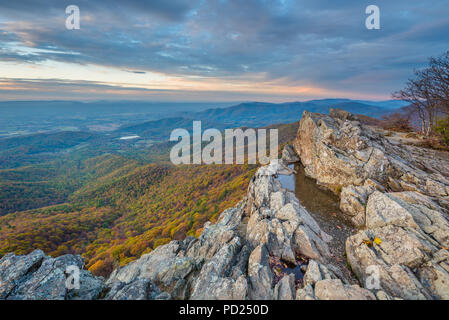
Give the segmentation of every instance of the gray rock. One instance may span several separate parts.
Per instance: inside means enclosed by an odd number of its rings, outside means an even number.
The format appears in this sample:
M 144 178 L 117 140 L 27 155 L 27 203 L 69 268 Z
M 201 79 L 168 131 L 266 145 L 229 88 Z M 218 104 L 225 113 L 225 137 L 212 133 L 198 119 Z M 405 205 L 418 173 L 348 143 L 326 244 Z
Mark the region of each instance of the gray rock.
M 314 260 L 309 260 L 309 261 L 303 281 L 305 286 L 309 285 L 313 286 L 319 281 L 326 279 L 337 279 L 337 277 L 324 265 Z
M 171 300 L 171 296 L 170 294 L 166 292 L 164 292 L 160 293 L 160 294 L 156 296 L 154 300 Z
M 313 287 L 311 285 L 307 285 L 302 288 L 297 289 L 296 294 L 296 300 L 317 300 L 317 298 L 315 296 Z
M 300 161 L 300 160 L 296 153 L 294 149 L 291 145 L 287 144 L 284 148 L 282 152 L 282 161 L 287 164 L 295 163 Z
M 388 225 L 403 226 L 403 227 L 418 228 L 418 227 L 414 221 L 413 217 L 405 207 L 401 204 L 399 199 L 390 196 L 390 195 L 376 191 L 369 198 L 366 211 L 366 226 L 369 228 L 374 228 Z
M 105 298 L 107 300 L 155 300 L 159 297 L 161 297 L 161 293 L 158 287 L 153 284 L 147 279 L 142 278 L 127 284 L 118 280 L 111 285 L 110 289 Z
M 365 228 L 346 240 L 346 251 L 349 263 L 363 285 L 368 285 L 367 280 L 371 280 L 373 267 L 377 268 L 380 280 L 380 288 L 375 289 L 378 299 L 445 299 L 447 295 L 447 278 L 449 274 L 448 254 L 449 236 L 448 212 L 449 162 L 447 156 L 443 156 L 437 152 L 394 143 L 373 128 L 360 124 L 349 113 L 334 109 L 329 116 L 304 112 L 295 142 L 294 147 L 305 168 L 306 175 L 316 179 L 319 184 L 339 194 L 341 211 L 357 226 Z M 301 297 L 310 297 L 321 298 L 322 292 L 316 288 L 322 275 L 316 263 L 312 261 L 305 276 L 305 284 L 314 290 L 312 295 L 310 288 L 299 292 Z M 296 229 L 302 252 L 309 254 L 319 250 L 317 245 L 311 240 L 310 231 Z M 332 292 L 345 292 L 335 281 L 324 285 Z M 332 293 L 324 296 L 331 297 Z
M 160 246 L 150 253 L 143 256 L 139 259 L 128 264 L 128 265 L 113 272 L 107 282 L 108 285 L 116 281 L 120 281 L 126 283 L 130 283 L 141 278 L 147 279 L 154 283 L 161 284 L 168 286 L 185 277 L 195 268 L 195 261 L 191 257 L 177 256 L 182 247 L 182 243 L 178 241 L 173 241 L 168 244 L 163 246 Z
M 341 120 L 354 120 L 357 118 L 350 113 L 350 112 L 340 109 L 336 108 L 331 108 L 329 111 L 330 116 Z
M 274 289 L 274 299 L 277 300 L 295 300 L 296 296 L 295 287 L 295 276 L 292 274 L 288 275 L 285 275 L 276 285 Z
M 320 300 L 376 300 L 375 295 L 368 290 L 363 288 L 361 288 L 357 285 L 345 285 L 338 279 L 325 279 L 327 280 L 322 280 L 316 283 L 314 292 L 317 299 Z
M 30 255 L 17 256 L 12 253 L 6 255 L 0 259 L 0 299 L 6 299 L 16 288 L 19 285 L 29 277 L 35 270 L 39 268 L 46 256 L 41 250 L 36 250 L 29 254 Z
M 248 295 L 251 300 L 273 300 L 273 284 L 274 280 L 272 272 L 269 266 L 269 261 L 268 259 L 269 255 L 265 245 L 260 245 L 252 252 L 249 258 L 248 267 L 248 273 L 250 286 Z
M 0 261 L 0 290 L 2 299 L 17 300 L 58 300 L 71 299 L 90 300 L 98 298 L 104 289 L 104 282 L 102 278 L 98 277 L 93 277 L 88 271 L 83 270 L 84 262 L 80 256 L 70 255 L 64 255 L 57 258 L 46 257 L 42 251 L 36 250 L 28 255 L 20 256 L 16 256 L 12 254 L 5 255 Z M 68 267 L 73 267 L 79 269 L 79 289 L 71 289 L 67 284 L 70 274 L 66 273 Z
M 66 299 L 71 300 L 94 300 L 99 299 L 101 295 L 106 289 L 105 282 L 102 277 L 94 277 L 89 271 L 85 270 L 80 270 L 80 289 L 73 289 L 67 290 Z
M 395 191 L 417 191 L 429 196 L 448 197 L 447 191 L 449 186 L 449 166 L 447 158 L 432 150 L 424 150 L 415 146 L 399 145 L 391 142 L 388 138 L 377 132 L 372 128 L 361 124 L 357 121 L 353 121 L 353 116 L 344 111 L 335 110 L 331 112 L 329 116 L 305 111 L 300 121 L 297 137 L 294 143 L 294 148 L 304 166 L 307 175 L 317 180 L 320 185 L 324 186 L 337 193 L 345 187 L 352 186 L 366 186 L 365 182 L 370 179 L 382 188 L 388 187 Z M 351 208 L 350 202 L 347 208 Z
M 244 298 L 246 295 L 246 287 L 241 284 L 246 283 L 244 276 L 237 285 L 235 285 L 236 281 L 230 277 L 233 264 L 241 248 L 241 241 L 238 236 L 231 241 L 224 245 L 214 257 L 205 264 L 198 275 L 193 284 L 193 291 L 191 299 L 196 300 L 212 299 L 217 300 L 231 300 L 237 298 Z M 240 291 L 234 290 L 238 288 Z
M 355 187 L 354 185 L 343 187 L 340 197 L 340 207 L 341 211 L 347 215 L 355 226 L 360 227 L 365 226 L 365 211 L 368 197 L 368 193 L 366 188 L 362 186 Z

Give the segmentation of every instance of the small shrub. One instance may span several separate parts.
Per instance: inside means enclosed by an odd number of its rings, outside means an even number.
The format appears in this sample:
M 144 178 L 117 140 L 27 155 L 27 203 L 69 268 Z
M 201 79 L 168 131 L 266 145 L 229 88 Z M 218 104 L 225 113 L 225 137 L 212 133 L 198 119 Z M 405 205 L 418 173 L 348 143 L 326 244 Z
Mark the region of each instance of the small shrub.
M 417 144 L 419 146 L 425 148 L 442 151 L 449 151 L 449 145 L 446 143 L 442 141 L 442 139 L 434 137 L 430 138 L 428 138 Z
M 404 137 L 407 138 L 417 139 L 418 137 L 417 133 L 413 132 L 408 132 L 410 133 L 406 133 Z
M 449 116 L 446 117 L 446 118 L 439 120 L 434 128 L 435 131 L 441 135 L 443 142 L 447 145 L 449 145 Z

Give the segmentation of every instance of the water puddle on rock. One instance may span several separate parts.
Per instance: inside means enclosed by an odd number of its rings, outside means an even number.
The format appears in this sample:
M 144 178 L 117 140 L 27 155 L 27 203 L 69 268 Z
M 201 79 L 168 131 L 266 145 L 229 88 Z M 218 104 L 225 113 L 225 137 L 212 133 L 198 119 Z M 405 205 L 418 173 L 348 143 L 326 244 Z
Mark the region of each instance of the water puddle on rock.
M 308 260 L 306 257 L 296 256 L 296 265 L 282 260 L 278 257 L 270 255 L 269 260 L 269 264 L 272 271 L 273 271 L 275 285 L 285 276 L 290 276 L 288 275 L 293 274 L 295 278 L 295 288 L 297 289 L 301 287 L 303 282 L 303 278 L 308 264 Z
M 338 196 L 329 191 L 319 187 L 314 179 L 306 177 L 304 167 L 300 164 L 296 164 L 288 166 L 296 171 L 296 175 L 279 175 L 278 178 L 283 188 L 293 191 L 300 202 L 313 217 L 319 225 L 321 229 L 332 237 L 332 241 L 329 242 L 328 245 L 334 258 L 334 263 L 340 267 L 347 274 L 348 278 L 352 278 L 349 271 L 347 270 L 345 252 L 345 240 L 356 231 L 349 222 L 342 219 L 343 215 L 339 209 L 339 200 Z

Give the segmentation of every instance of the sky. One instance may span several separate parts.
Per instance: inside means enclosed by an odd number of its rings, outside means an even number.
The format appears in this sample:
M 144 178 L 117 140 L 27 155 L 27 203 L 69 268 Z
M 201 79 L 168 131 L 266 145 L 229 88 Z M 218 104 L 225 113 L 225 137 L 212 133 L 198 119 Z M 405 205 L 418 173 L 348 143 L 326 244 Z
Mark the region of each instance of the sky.
M 441 55 L 449 49 L 449 0 L 422 1 L 410 0 L 185 0 L 120 1 L 66 0 L 0 0 L 0 100 L 101 100 L 202 101 L 292 101 L 325 98 L 345 98 L 379 100 L 390 99 L 392 92 L 400 89 L 417 68 L 425 66 L 429 57 Z M 374 4 L 380 8 L 380 30 L 369 30 L 365 27 L 366 7 Z M 80 8 L 80 30 L 66 29 L 66 8 L 70 4 Z

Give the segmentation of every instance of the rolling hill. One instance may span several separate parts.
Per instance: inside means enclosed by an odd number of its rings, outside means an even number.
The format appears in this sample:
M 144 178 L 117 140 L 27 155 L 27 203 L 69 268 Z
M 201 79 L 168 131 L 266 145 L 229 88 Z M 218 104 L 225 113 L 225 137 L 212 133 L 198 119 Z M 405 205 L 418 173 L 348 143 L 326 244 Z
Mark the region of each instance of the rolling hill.
M 222 129 L 226 128 L 224 124 L 218 121 L 212 121 L 208 119 L 199 119 L 179 117 L 173 117 L 171 118 L 164 118 L 159 120 L 140 123 L 121 127 L 114 132 L 114 134 L 127 135 L 137 135 L 141 137 L 157 141 L 168 141 L 171 133 L 174 129 L 181 128 L 188 130 L 190 133 L 192 130 L 192 122 L 195 120 L 202 120 L 202 129 L 213 128 Z
M 315 100 L 304 102 L 296 102 L 276 104 L 272 103 L 256 102 L 243 103 L 232 107 L 216 109 L 211 109 L 196 113 L 191 118 L 200 120 L 206 119 L 223 123 L 229 126 L 239 127 L 240 126 L 266 126 L 275 123 L 288 123 L 295 119 L 299 119 L 304 110 L 321 113 L 328 113 L 331 108 L 338 108 L 343 109 L 355 114 L 360 114 L 372 117 L 380 117 L 390 112 L 391 108 L 382 107 L 350 100 L 346 99 L 326 99 L 324 100 Z

